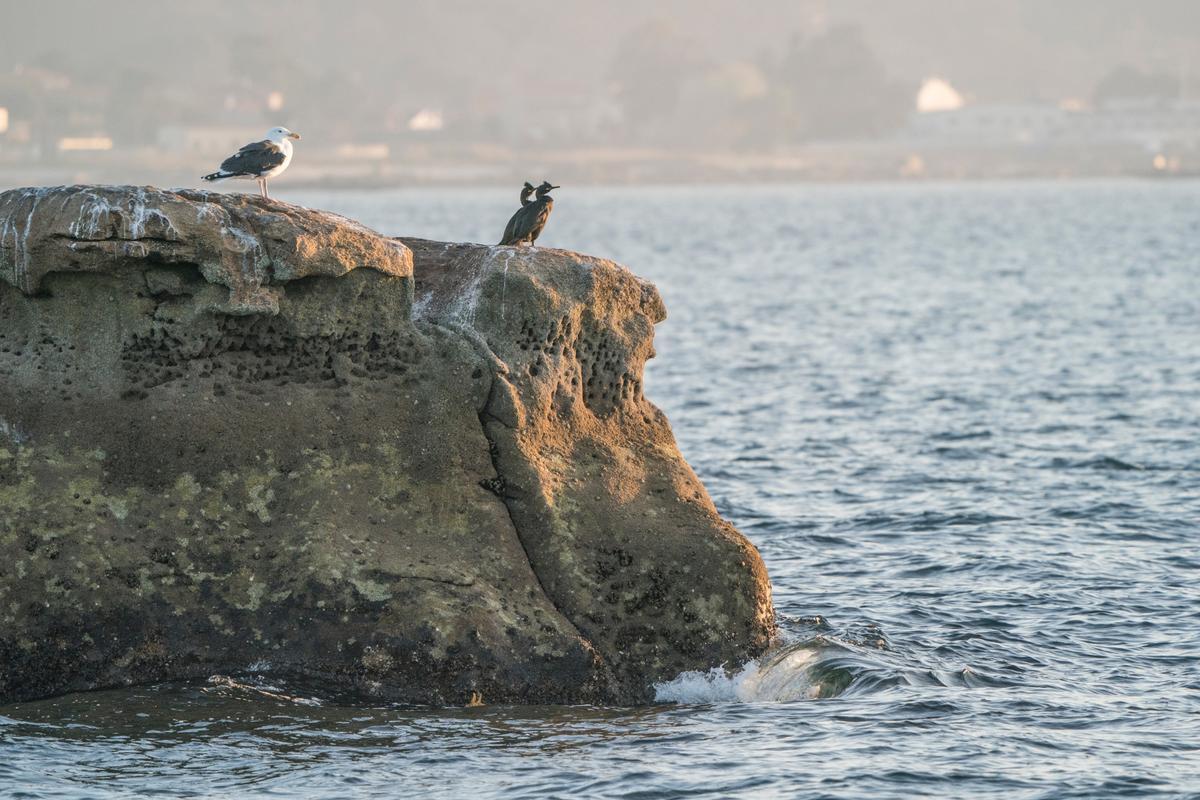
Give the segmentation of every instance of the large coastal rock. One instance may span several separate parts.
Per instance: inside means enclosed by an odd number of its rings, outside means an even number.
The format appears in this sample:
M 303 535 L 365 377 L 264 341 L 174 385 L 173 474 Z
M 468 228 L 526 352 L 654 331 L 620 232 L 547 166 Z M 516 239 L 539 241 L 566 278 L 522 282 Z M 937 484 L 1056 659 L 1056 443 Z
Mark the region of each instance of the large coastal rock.
M 0 703 L 106 686 L 259 671 L 317 683 L 329 691 L 419 703 L 510 702 L 642 702 L 654 683 L 686 670 L 738 664 L 764 650 L 774 630 L 769 585 L 755 549 L 720 517 L 676 448 L 666 419 L 642 394 L 641 377 L 663 306 L 655 289 L 616 264 L 567 252 L 390 240 L 338 216 L 245 196 L 123 187 L 66 187 L 0 193 Z

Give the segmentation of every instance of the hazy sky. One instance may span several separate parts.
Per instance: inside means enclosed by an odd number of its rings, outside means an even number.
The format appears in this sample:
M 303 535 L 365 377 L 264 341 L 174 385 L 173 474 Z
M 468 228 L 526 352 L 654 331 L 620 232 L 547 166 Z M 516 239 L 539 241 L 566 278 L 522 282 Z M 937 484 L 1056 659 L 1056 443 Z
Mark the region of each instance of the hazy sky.
M 1088 94 L 1099 76 L 1121 61 L 1176 72 L 1200 42 L 1200 3 L 1195 0 L 602 0 L 291 0 L 275 3 L 217 0 L 190 3 L 159 0 L 0 0 L 0 59 L 12 63 L 61 58 L 94 74 L 133 68 L 159 69 L 174 79 L 199 83 L 237 70 L 231 51 L 260 36 L 262 54 L 315 77 L 335 66 L 361 74 L 364 81 L 392 75 L 412 93 L 454 91 L 536 92 L 543 84 L 560 88 L 603 81 L 619 42 L 633 29 L 656 17 L 668 21 L 693 42 L 698 57 L 717 60 L 754 56 L 784 47 L 790 37 L 838 23 L 858 23 L 892 76 L 906 82 L 941 73 L 965 91 L 987 100 Z

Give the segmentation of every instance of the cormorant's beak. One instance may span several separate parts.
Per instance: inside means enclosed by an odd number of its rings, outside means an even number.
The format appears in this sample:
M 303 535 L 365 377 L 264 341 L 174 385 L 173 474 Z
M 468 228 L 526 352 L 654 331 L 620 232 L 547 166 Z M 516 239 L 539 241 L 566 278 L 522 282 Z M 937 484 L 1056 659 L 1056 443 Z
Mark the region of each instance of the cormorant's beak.
M 293 132 L 292 132 L 288 134 L 288 137 L 295 140 L 299 140 L 301 139 L 301 135 L 297 133 Z
M 551 190 L 562 188 L 559 186 L 551 186 L 550 189 Z

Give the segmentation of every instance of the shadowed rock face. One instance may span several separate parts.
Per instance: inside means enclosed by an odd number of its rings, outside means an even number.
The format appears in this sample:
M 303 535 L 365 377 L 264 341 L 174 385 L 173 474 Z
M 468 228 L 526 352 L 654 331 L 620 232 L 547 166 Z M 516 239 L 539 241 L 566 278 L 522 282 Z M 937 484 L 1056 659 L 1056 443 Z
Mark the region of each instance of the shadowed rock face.
M 0 703 L 112 685 L 269 670 L 343 693 L 422 703 L 463 703 L 476 691 L 488 702 L 641 702 L 656 680 L 757 655 L 774 632 L 768 585 L 759 555 L 717 512 L 677 450 L 664 416 L 641 396 L 642 370 L 664 311 L 656 290 L 616 264 L 567 252 L 390 240 L 334 215 L 244 196 L 118 187 L 73 187 L 0 193 Z

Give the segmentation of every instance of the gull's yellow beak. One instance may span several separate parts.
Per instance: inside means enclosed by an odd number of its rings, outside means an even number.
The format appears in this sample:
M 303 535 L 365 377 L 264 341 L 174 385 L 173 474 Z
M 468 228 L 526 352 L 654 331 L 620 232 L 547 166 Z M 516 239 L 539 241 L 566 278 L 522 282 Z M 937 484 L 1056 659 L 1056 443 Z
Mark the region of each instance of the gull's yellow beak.
M 301 138 L 300 134 L 294 132 L 290 132 L 292 133 L 289 133 L 289 138 L 297 140 L 300 140 Z

